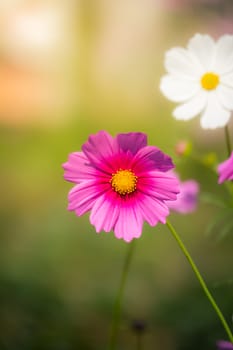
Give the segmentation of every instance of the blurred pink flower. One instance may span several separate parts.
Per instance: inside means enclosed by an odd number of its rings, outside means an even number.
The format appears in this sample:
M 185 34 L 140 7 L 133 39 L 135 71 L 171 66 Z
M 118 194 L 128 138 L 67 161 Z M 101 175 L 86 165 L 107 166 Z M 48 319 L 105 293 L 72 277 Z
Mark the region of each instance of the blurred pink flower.
M 176 155 L 180 157 L 189 155 L 191 153 L 192 149 L 192 144 L 188 141 L 184 140 L 180 140 L 180 142 L 179 140 L 175 146 L 175 151 Z
M 233 152 L 232 152 L 230 157 L 226 160 L 223 162 L 219 164 L 217 170 L 218 170 L 219 178 L 218 183 L 220 184 L 227 180 L 233 180 Z
M 175 153 L 179 156 L 183 156 L 185 154 L 188 147 L 188 142 L 184 140 L 182 140 L 178 142 L 175 146 Z
M 102 229 L 106 232 L 113 230 L 117 238 L 121 238 L 128 242 L 141 236 L 144 220 L 154 227 L 159 222 L 164 224 L 169 213 L 168 201 L 176 200 L 179 187 L 177 178 L 172 174 L 167 172 L 174 167 L 171 158 L 156 147 L 147 145 L 147 136 L 142 133 L 135 133 L 117 134 L 115 138 L 103 130 L 94 135 L 91 135 L 86 143 L 82 147 L 82 151 L 71 153 L 68 160 L 63 166 L 65 172 L 64 176 L 66 180 L 76 184 L 67 197 L 69 201 L 68 210 L 74 211 L 79 216 L 91 210 L 90 221 L 99 233 Z
M 231 342 L 223 340 L 220 340 L 217 342 L 217 346 L 219 350 L 233 350 L 233 344 Z
M 198 182 L 194 180 L 180 181 L 178 175 L 173 173 L 176 176 L 180 183 L 179 185 L 180 187 L 180 192 L 177 196 L 177 200 L 170 202 L 167 203 L 169 208 L 170 209 L 179 213 L 185 214 L 190 213 L 196 210 L 199 190 L 199 186 Z

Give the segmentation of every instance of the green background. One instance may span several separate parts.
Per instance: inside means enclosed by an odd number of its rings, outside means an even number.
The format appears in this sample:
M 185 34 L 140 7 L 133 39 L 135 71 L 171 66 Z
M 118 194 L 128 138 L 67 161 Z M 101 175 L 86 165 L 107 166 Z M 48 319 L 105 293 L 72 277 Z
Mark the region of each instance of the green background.
M 25 97 L 19 87 L 19 100 L 14 101 L 14 94 L 8 103 L 0 100 L 1 116 L 0 140 L 1 144 L 1 222 L 0 245 L 0 349 L 56 350 L 65 349 L 106 349 L 111 321 L 112 308 L 119 283 L 120 275 L 128 244 L 115 238 L 112 232 L 97 234 L 89 222 L 89 214 L 79 218 L 67 211 L 67 195 L 73 184 L 64 182 L 62 166 L 70 152 L 79 150 L 90 134 L 104 129 L 113 135 L 120 132 L 139 131 L 147 133 L 149 144 L 158 146 L 173 158 L 182 180 L 195 179 L 200 183 L 201 193 L 209 192 L 221 199 L 227 196 L 225 187 L 217 185 L 217 175 L 206 167 L 190 158 L 180 159 L 175 153 L 175 145 L 180 140 L 192 141 L 194 152 L 199 155 L 215 152 L 220 162 L 226 158 L 226 149 L 223 129 L 212 131 L 201 130 L 198 117 L 188 123 L 176 121 L 170 116 L 175 105 L 165 99 L 159 91 L 159 80 L 165 72 L 163 65 L 164 52 L 174 46 L 186 46 L 189 38 L 197 32 L 208 33 L 216 38 L 227 31 L 233 33 L 230 26 L 232 11 L 231 2 L 223 1 L 144 2 L 82 1 L 67 6 L 65 40 L 70 44 L 62 59 L 51 54 L 47 63 L 41 51 L 41 65 L 25 59 L 13 59 L 3 47 L 0 65 L 12 67 L 18 71 L 49 79 L 55 97 L 49 108 L 44 108 L 43 102 L 32 102 L 30 93 Z M 227 338 L 223 328 L 200 287 L 192 271 L 166 226 L 160 225 L 153 228 L 144 223 L 143 235 L 137 241 L 124 295 L 122 317 L 119 336 L 119 349 L 136 349 L 137 335 L 131 324 L 137 320 L 144 322 L 143 349 L 215 349 L 215 340 Z M 231 232 L 219 239 L 222 228 L 229 222 L 230 216 L 224 216 L 217 226 L 206 235 L 209 226 L 221 211 L 216 205 L 199 200 L 196 212 L 186 215 L 171 214 L 170 219 L 185 242 L 230 325 L 233 312 L 232 256 L 233 240 Z M 59 8 L 62 2 L 51 1 L 51 7 Z M 7 82 L 2 79 L 1 85 L 6 88 Z M 232 122 L 228 128 L 232 135 Z M 38 0 L 37 5 L 46 3 Z

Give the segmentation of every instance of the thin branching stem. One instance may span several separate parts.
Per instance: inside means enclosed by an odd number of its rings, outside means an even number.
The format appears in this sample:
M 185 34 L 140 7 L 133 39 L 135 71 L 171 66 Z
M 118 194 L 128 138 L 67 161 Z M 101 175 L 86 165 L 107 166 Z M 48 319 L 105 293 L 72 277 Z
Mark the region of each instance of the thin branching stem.
M 109 350 L 115 350 L 116 348 L 117 337 L 119 328 L 120 317 L 121 315 L 122 302 L 123 294 L 127 278 L 130 265 L 132 258 L 133 253 L 135 244 L 135 239 L 133 239 L 129 244 L 123 267 L 119 287 L 114 306 L 113 313 L 113 317 L 111 331 L 110 335 Z
M 221 311 L 210 292 L 202 276 L 187 249 L 179 236 L 177 232 L 169 221 L 167 221 L 166 225 L 172 234 L 188 261 L 198 280 L 206 296 L 217 314 L 228 336 L 229 340 L 233 343 L 233 335 Z
M 227 151 L 228 157 L 231 155 L 232 149 L 230 138 L 230 136 L 228 126 L 225 126 L 225 135 L 226 141 Z

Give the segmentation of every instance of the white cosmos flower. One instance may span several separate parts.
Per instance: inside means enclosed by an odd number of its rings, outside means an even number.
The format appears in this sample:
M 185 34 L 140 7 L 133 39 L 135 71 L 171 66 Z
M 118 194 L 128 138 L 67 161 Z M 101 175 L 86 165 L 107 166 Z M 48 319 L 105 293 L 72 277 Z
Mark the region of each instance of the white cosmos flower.
M 201 116 L 201 127 L 207 129 L 213 129 L 219 127 L 224 127 L 229 121 L 233 107 L 233 35 L 224 35 L 216 42 L 208 35 L 195 34 L 188 43 L 187 49 L 179 47 L 172 48 L 166 53 L 165 60 L 165 67 L 168 73 L 161 79 L 160 88 L 164 95 L 172 101 L 181 104 L 173 110 L 173 116 L 179 120 L 188 120 L 200 114 Z

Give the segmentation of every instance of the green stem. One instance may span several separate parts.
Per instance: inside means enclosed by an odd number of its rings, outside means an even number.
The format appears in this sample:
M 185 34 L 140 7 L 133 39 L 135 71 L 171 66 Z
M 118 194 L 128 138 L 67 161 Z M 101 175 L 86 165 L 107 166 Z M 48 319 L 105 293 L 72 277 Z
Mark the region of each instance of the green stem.
M 225 126 L 225 135 L 227 148 L 228 156 L 228 158 L 231 154 L 232 149 L 231 144 L 230 138 L 229 131 L 227 126 Z
M 119 326 L 119 322 L 121 313 L 122 299 L 125 285 L 128 274 L 129 268 L 131 262 L 135 244 L 135 239 L 133 239 L 128 248 L 127 254 L 125 258 L 125 259 L 121 276 L 119 289 L 116 298 L 113 311 L 113 317 L 111 330 L 109 346 L 109 350 L 113 350 L 116 348 L 116 344 Z
M 176 231 L 169 221 L 168 220 L 166 224 L 167 226 L 183 252 L 192 268 L 204 292 L 212 305 L 220 320 L 228 336 L 232 344 L 233 342 L 233 335 L 221 311 L 215 301 L 208 288 L 199 271 L 196 265 L 193 260 L 184 244 Z
M 138 332 L 137 335 L 137 345 L 136 349 L 138 350 L 142 350 L 142 336 L 141 332 Z

